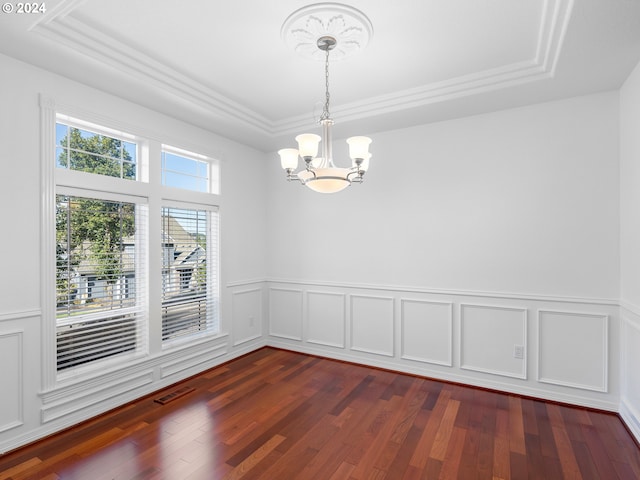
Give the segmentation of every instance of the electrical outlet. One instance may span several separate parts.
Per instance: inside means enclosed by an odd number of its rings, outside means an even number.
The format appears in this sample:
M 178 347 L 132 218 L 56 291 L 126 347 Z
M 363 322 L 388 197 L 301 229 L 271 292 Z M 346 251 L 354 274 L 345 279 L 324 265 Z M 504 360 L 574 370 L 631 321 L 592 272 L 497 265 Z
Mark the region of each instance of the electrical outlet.
M 519 359 L 523 359 L 524 357 L 524 346 L 515 344 L 517 345 L 514 345 L 513 356 L 515 358 Z

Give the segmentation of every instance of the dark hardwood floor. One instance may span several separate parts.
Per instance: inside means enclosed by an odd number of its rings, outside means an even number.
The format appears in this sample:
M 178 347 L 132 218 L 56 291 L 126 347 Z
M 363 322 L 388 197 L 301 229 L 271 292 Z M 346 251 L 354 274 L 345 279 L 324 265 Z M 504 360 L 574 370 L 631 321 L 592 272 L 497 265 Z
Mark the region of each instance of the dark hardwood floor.
M 616 415 L 554 404 L 273 349 L 265 348 L 216 368 L 155 395 L 140 400 L 40 442 L 0 457 L 0 479 L 67 479 L 90 480 L 131 479 L 268 479 L 273 480 L 400 479 L 640 479 L 640 450 Z M 194 390 L 162 406 L 153 400 L 187 385 Z

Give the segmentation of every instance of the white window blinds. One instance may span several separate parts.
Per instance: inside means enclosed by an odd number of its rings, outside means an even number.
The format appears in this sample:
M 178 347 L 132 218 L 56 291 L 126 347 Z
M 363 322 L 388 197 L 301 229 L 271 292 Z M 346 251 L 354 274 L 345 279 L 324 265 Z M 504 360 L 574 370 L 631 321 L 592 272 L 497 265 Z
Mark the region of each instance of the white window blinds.
M 218 229 L 218 215 L 217 211 L 164 207 L 162 211 L 162 337 L 164 343 L 176 339 L 218 331 L 218 284 L 217 271 Z
M 92 362 L 139 353 L 146 348 L 146 327 L 145 302 L 146 268 L 142 246 L 146 243 L 147 206 L 129 202 L 65 195 L 56 195 L 56 325 L 57 369 L 61 371 L 81 366 Z

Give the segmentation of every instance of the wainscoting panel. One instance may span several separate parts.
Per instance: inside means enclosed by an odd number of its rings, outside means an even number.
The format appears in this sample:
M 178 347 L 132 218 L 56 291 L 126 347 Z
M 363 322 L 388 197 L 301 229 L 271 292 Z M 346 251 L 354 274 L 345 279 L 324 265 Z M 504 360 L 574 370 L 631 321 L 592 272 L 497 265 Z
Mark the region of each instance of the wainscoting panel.
M 608 352 L 608 316 L 604 315 L 546 310 L 539 310 L 538 315 L 538 339 L 539 343 L 538 366 L 538 380 L 541 382 L 600 392 L 607 392 Z
M 24 376 L 23 365 L 23 331 L 13 331 L 0 333 L 0 384 L 2 387 L 2 395 L 0 398 L 0 433 L 22 425 L 24 421 L 23 416 L 23 380 Z
M 607 377 L 608 370 L 619 372 L 622 359 L 607 353 L 620 351 L 623 345 L 619 305 L 614 300 L 590 298 L 538 296 L 522 293 L 483 292 L 425 289 L 410 287 L 317 281 L 309 282 L 280 279 L 266 281 L 270 305 L 265 323 L 269 323 L 271 335 L 264 339 L 266 345 L 412 374 L 581 406 L 618 411 L 622 401 L 621 375 Z M 640 401 L 640 382 L 630 381 L 628 415 Z M 628 350 L 635 349 L 626 361 L 639 362 L 635 340 L 629 340 Z M 575 343 L 553 343 L 567 334 L 579 341 Z M 640 313 L 633 320 L 640 326 Z
M 401 302 L 401 355 L 403 359 L 411 360 L 448 366 L 452 366 L 453 320 L 453 304 L 449 302 L 443 302 L 407 299 L 403 298 Z
M 622 320 L 622 389 L 620 413 L 639 443 L 640 441 L 640 332 L 640 315 L 631 311 L 627 310 L 623 313 Z
M 111 375 L 99 382 L 93 382 L 85 387 L 76 391 L 74 396 L 69 396 L 57 402 L 48 402 L 45 396 L 41 412 L 43 424 L 61 419 L 66 416 L 75 416 L 84 409 L 90 410 L 94 408 L 96 412 L 101 411 L 106 411 L 116 398 L 147 386 L 153 384 L 153 372 L 148 370 L 123 376 Z
M 272 336 L 301 341 L 302 339 L 303 299 L 302 290 L 295 289 L 275 288 L 269 288 L 269 334 Z
M 460 309 L 461 338 L 460 343 L 460 367 L 465 369 L 523 379 L 527 378 L 526 358 L 527 352 L 527 310 L 523 308 L 505 307 L 501 306 L 461 304 Z M 517 356 L 516 351 L 522 352 Z
M 212 367 L 216 359 L 226 354 L 228 350 L 225 343 L 214 346 L 212 346 L 204 350 L 179 356 L 177 359 L 162 364 L 160 368 L 160 377 L 162 379 L 182 373 L 188 370 L 204 370 Z
M 394 334 L 395 330 L 394 323 L 394 299 L 389 297 L 357 295 L 350 295 L 351 309 L 351 348 L 357 351 L 393 357 L 394 353 Z
M 262 316 L 263 302 L 262 287 L 239 291 L 232 292 L 232 306 L 233 332 L 233 345 L 236 346 L 260 337 L 262 334 Z
M 345 348 L 345 338 L 346 322 L 345 313 L 346 297 L 343 293 L 338 293 L 314 291 L 307 291 L 307 341 L 311 343 L 341 348 Z

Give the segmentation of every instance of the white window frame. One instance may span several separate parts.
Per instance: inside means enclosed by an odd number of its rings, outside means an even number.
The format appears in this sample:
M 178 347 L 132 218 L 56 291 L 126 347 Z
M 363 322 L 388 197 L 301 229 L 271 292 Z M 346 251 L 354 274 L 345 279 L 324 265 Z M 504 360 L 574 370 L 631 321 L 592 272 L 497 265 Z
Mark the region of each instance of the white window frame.
M 216 193 L 204 193 L 161 186 L 160 155 L 164 144 L 159 140 L 163 135 L 88 111 L 83 107 L 60 103 L 56 99 L 40 94 L 40 123 L 41 139 L 40 152 L 41 174 L 41 277 L 42 335 L 42 380 L 43 394 L 48 399 L 56 391 L 67 391 L 79 382 L 85 382 L 109 372 L 133 366 L 133 363 L 115 365 L 105 371 L 90 369 L 75 376 L 58 375 L 56 364 L 56 251 L 55 211 L 57 190 L 64 187 L 91 197 L 91 190 L 106 195 L 123 196 L 130 199 L 135 199 L 134 203 L 147 205 L 148 213 L 147 250 L 145 260 L 147 267 L 147 298 L 159 298 L 162 287 L 160 244 L 160 224 L 161 206 L 182 206 L 218 210 L 221 204 L 218 184 Z M 137 180 L 110 177 L 56 167 L 56 124 L 58 120 L 85 129 L 101 133 L 128 141 L 134 139 L 138 146 L 136 162 L 138 170 Z M 135 362 L 151 360 L 166 350 L 186 347 L 227 335 L 222 332 L 222 323 L 220 319 L 220 274 L 215 271 L 216 281 L 213 293 L 217 308 L 217 329 L 205 338 L 199 337 L 192 340 L 163 345 L 161 339 L 160 302 L 147 302 L 145 307 L 148 317 L 148 354 Z M 210 182 L 219 183 L 220 164 L 215 155 L 209 155 L 206 149 L 186 145 L 185 149 L 170 147 L 183 152 L 203 151 L 211 165 Z M 220 259 L 220 242 L 218 239 L 215 267 L 219 271 Z M 177 146 L 183 143 L 169 136 L 166 142 Z
M 146 218 L 145 222 L 141 221 L 140 215 L 136 215 L 136 237 L 142 241 L 136 243 L 136 263 L 135 270 L 140 285 L 136 292 L 136 306 L 120 310 L 117 314 L 136 313 L 136 349 L 133 353 L 120 355 L 116 358 L 107 358 L 62 371 L 57 370 L 57 327 L 61 325 L 54 311 L 50 323 L 54 329 L 54 374 L 56 383 L 102 371 L 106 368 L 124 363 L 148 355 L 148 315 L 149 307 L 147 294 L 148 288 L 148 263 L 145 258 L 148 252 L 148 214 L 142 212 L 148 211 L 148 197 L 144 191 L 149 189 L 141 181 L 148 174 L 144 166 L 147 162 L 139 155 L 142 149 L 138 146 L 136 154 L 136 180 L 107 176 L 64 168 L 56 167 L 56 123 L 63 123 L 71 127 L 90 130 L 95 133 L 138 144 L 144 143 L 144 139 L 89 121 L 76 119 L 69 115 L 53 112 L 54 122 L 52 126 L 54 139 L 52 149 L 52 156 L 47 159 L 53 169 L 53 184 L 46 189 L 52 188 L 53 202 L 53 211 L 43 214 L 43 222 L 53 222 L 54 248 L 55 242 L 55 199 L 57 194 L 111 201 L 119 201 L 136 204 L 136 212 Z M 87 312 L 80 316 L 88 321 L 100 318 L 106 315 Z M 43 331 L 43 336 L 51 333 Z M 49 292 L 48 288 L 42 290 Z
M 205 155 L 200 154 L 187 150 L 169 145 L 162 144 L 161 156 L 166 153 L 178 156 L 190 160 L 207 164 L 207 175 L 206 179 L 207 191 L 203 192 L 186 189 L 189 191 L 204 193 L 208 193 L 218 195 L 220 191 L 219 179 L 220 175 L 220 167 L 219 162 Z M 167 170 L 168 173 L 176 173 L 180 175 L 196 178 L 203 178 L 198 176 L 194 176 L 171 170 Z M 161 169 L 161 175 L 165 174 L 164 161 L 164 157 L 163 159 Z M 178 187 L 171 187 L 165 184 L 161 178 L 162 186 L 173 188 L 180 188 Z
M 113 138 L 124 142 L 137 144 L 141 139 L 129 133 L 100 125 L 80 119 L 75 118 L 71 116 L 62 114 L 56 114 L 56 123 L 64 124 L 70 127 Z M 141 168 L 141 164 L 139 163 L 140 155 L 142 149 L 138 148 L 136 154 L 136 159 L 135 163 L 136 169 L 136 179 L 126 179 L 134 182 L 143 181 L 148 181 L 148 170 L 145 168 Z M 75 171 L 68 166 L 65 168 L 56 167 L 57 170 L 68 170 Z M 113 160 L 119 160 L 122 165 L 122 159 L 118 159 L 110 157 Z M 124 179 L 123 177 L 111 177 L 113 178 Z M 61 146 L 56 143 L 56 148 Z M 146 164 L 143 160 L 142 165 Z

